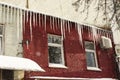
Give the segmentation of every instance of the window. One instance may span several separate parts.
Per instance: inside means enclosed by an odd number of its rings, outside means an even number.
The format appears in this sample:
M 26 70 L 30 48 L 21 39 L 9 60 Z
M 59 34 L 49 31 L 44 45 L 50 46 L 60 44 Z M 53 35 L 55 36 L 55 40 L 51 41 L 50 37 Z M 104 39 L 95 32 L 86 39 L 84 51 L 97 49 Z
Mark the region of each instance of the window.
M 0 54 L 2 54 L 3 44 L 3 25 L 0 25 Z
M 48 34 L 48 45 L 49 59 L 49 67 L 60 67 L 63 68 L 61 67 L 65 68 L 64 64 L 64 60 L 63 47 L 62 37 L 57 35 Z
M 14 74 L 13 70 L 2 70 L 2 80 L 14 80 Z
M 86 57 L 87 65 L 87 69 L 94 69 L 92 70 L 96 69 L 97 70 L 98 69 L 99 71 L 97 61 L 95 48 L 94 43 L 89 41 L 85 41 L 85 47 Z

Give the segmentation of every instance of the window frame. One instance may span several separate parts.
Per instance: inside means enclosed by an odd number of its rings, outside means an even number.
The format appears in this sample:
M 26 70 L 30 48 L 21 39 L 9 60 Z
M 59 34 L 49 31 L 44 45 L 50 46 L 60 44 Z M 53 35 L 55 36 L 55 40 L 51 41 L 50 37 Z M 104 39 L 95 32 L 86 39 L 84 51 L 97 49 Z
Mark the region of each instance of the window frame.
M 91 41 L 89 41 L 85 40 L 84 42 L 84 46 L 85 46 L 85 42 L 88 42 L 93 43 L 94 49 L 93 50 L 91 49 L 86 49 L 86 46 L 85 49 L 86 58 L 86 62 L 87 70 L 91 70 L 100 71 L 102 70 L 98 67 L 98 63 L 96 51 L 96 47 L 95 42 Z M 94 62 L 95 66 L 96 67 L 88 66 L 87 63 L 87 53 L 86 52 L 91 52 L 88 54 L 94 54 L 94 58 L 95 64 Z
M 61 37 L 61 44 L 57 43 L 52 43 L 48 42 L 48 48 L 49 46 L 56 47 L 60 47 L 61 49 L 61 57 L 62 63 L 50 63 L 49 58 L 50 58 L 49 53 L 49 48 L 48 51 L 48 57 L 49 67 L 60 68 L 67 68 L 65 65 L 64 52 L 63 39 L 63 37 L 59 35 L 53 34 L 47 34 L 47 41 L 49 37 L 50 36 Z

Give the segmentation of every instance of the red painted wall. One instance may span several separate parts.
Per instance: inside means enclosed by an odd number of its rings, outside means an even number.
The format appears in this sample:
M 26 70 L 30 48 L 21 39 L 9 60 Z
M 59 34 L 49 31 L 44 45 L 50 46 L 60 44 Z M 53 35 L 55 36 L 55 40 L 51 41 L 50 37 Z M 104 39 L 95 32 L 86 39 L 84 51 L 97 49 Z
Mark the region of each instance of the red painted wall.
M 76 23 L 64 20 L 65 24 L 63 26 L 65 27 L 65 31 L 64 46 L 65 64 L 68 68 L 67 69 L 59 68 L 50 68 L 48 64 L 48 49 L 47 34 L 50 33 L 61 35 L 61 24 L 60 26 L 61 19 L 49 16 L 47 16 L 40 14 L 30 13 L 29 12 L 28 17 L 26 15 L 23 21 L 24 21 L 23 27 L 24 25 L 23 38 L 23 42 L 27 40 L 31 41 L 30 42 L 29 45 L 23 44 L 24 48 L 24 57 L 30 58 L 31 59 L 37 62 L 46 72 L 26 72 L 25 75 L 26 78 L 32 76 L 47 76 L 66 77 L 72 77 L 91 78 L 115 78 L 116 76 L 114 58 L 114 49 L 112 49 L 104 50 L 100 48 L 100 43 L 96 41 L 96 51 L 98 62 L 99 68 L 103 71 L 97 71 L 87 70 L 86 63 L 86 58 L 84 46 L 84 42 L 82 47 L 79 41 L 79 36 L 76 27 Z M 90 32 L 90 29 L 92 29 L 92 27 L 81 25 L 83 32 L 83 36 L 82 34 L 83 39 L 83 43 L 85 39 L 86 40 L 94 41 L 92 36 L 92 32 Z M 98 29 L 97 30 L 98 39 L 100 39 L 100 36 L 105 35 L 103 36 L 107 36 L 112 39 L 112 32 L 106 30 Z M 70 30 L 69 31 L 68 25 L 70 26 Z M 31 30 L 30 25 L 32 25 L 32 29 Z M 32 38 L 31 36 L 32 34 Z M 33 17 L 30 17 L 31 16 Z

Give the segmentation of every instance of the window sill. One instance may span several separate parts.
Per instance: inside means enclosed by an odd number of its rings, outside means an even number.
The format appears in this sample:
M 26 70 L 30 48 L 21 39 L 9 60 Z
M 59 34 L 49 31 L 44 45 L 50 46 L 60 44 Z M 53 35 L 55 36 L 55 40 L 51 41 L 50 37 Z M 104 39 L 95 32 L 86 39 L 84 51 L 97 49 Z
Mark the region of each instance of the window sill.
M 87 70 L 98 71 L 103 71 L 99 68 L 95 67 L 87 67 Z
M 66 68 L 66 69 L 68 68 L 64 65 L 60 64 L 55 64 L 49 63 L 49 67 L 56 68 Z

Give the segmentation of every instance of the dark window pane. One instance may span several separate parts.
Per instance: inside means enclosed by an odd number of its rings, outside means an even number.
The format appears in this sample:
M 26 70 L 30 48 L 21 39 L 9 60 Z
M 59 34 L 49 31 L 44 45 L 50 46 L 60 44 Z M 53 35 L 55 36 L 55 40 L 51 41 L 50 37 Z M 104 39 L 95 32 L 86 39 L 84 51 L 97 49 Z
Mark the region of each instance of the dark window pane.
M 52 35 L 48 35 L 48 43 L 52 43 L 61 44 L 61 36 Z
M 11 70 L 2 70 L 2 80 L 14 80 L 14 72 Z
M 0 37 L 0 53 L 2 50 L 2 37 Z
M 2 35 L 3 29 L 4 28 L 0 26 L 0 35 Z
M 61 49 L 61 47 L 56 47 L 50 46 L 48 47 L 49 51 L 49 62 L 52 63 L 56 63 L 61 64 L 62 62 Z
M 86 52 L 87 62 L 87 66 L 90 67 L 96 67 L 95 58 L 95 56 L 93 52 Z
M 95 50 L 94 49 L 94 43 L 92 42 L 85 41 L 85 49 Z

